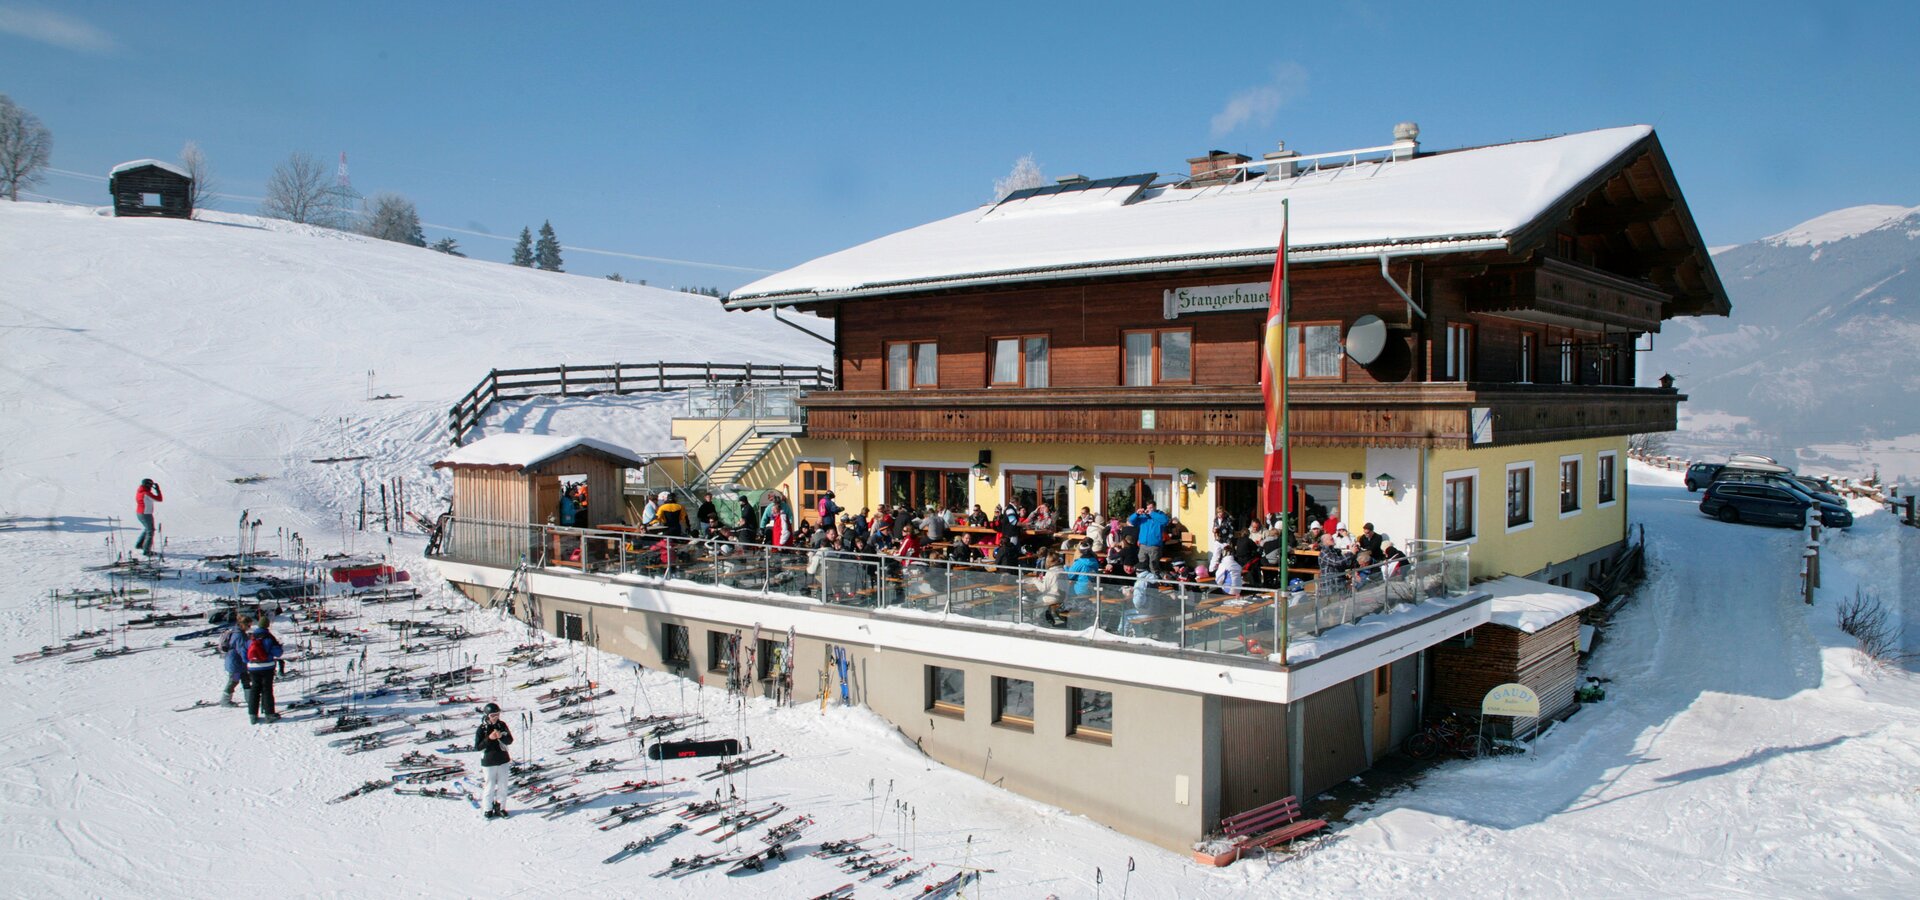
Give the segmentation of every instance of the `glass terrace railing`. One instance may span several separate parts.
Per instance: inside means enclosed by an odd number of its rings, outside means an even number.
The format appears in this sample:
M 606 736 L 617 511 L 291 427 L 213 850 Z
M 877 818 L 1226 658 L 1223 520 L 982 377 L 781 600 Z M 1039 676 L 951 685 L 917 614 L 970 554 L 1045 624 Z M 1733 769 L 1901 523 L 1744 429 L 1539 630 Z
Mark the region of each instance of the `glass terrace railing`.
M 446 524 L 434 558 L 508 569 L 524 564 L 549 572 L 570 570 L 670 586 L 677 583 L 727 589 L 744 602 L 764 597 L 858 608 L 929 622 L 995 623 L 1123 648 L 1131 645 L 1288 662 L 1290 652 L 1338 627 L 1425 601 L 1458 599 L 1469 593 L 1468 545 L 1435 543 L 1401 559 L 1320 577 L 1294 590 L 1254 587 L 1226 588 L 1214 583 L 1015 567 L 825 549 L 768 546 L 726 539 L 664 537 L 632 528 L 572 528 L 452 518 Z

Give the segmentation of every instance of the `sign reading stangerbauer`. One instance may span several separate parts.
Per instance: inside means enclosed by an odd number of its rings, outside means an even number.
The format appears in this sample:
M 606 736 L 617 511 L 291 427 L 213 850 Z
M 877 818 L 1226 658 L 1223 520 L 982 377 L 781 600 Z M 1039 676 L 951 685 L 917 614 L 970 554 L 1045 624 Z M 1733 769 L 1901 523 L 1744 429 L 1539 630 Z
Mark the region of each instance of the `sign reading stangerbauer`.
M 1163 291 L 1163 314 L 1165 319 L 1171 320 L 1183 315 L 1202 313 L 1268 309 L 1269 300 L 1269 284 L 1264 282 L 1253 283 L 1183 287 Z

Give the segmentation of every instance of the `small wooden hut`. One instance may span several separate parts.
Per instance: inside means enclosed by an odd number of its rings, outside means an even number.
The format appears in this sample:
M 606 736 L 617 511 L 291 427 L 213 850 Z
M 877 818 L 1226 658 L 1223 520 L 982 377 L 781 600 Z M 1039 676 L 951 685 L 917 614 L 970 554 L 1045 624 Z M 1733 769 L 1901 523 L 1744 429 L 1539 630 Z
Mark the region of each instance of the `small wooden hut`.
M 540 548 L 533 543 L 537 530 L 515 526 L 538 526 L 557 521 L 564 479 L 585 478 L 588 495 L 586 525 L 621 524 L 624 510 L 625 469 L 646 466 L 646 461 L 625 448 L 587 437 L 564 435 L 499 434 L 467 444 L 433 465 L 453 472 L 453 509 L 457 525 L 444 546 L 449 556 L 476 563 L 513 566 L 525 555 L 537 554 Z
M 109 184 L 115 216 L 158 216 L 190 219 L 193 214 L 191 176 L 176 165 L 152 159 L 141 159 L 118 164 L 110 171 Z
M 1434 698 L 1442 707 L 1478 714 L 1483 697 L 1496 686 L 1510 682 L 1524 684 L 1540 698 L 1541 718 L 1512 720 L 1510 734 L 1523 736 L 1533 733 L 1540 724 L 1566 714 L 1573 707 L 1579 674 L 1579 612 L 1599 602 L 1597 596 L 1587 592 L 1509 575 L 1478 585 L 1492 594 L 1490 622 L 1434 648 Z

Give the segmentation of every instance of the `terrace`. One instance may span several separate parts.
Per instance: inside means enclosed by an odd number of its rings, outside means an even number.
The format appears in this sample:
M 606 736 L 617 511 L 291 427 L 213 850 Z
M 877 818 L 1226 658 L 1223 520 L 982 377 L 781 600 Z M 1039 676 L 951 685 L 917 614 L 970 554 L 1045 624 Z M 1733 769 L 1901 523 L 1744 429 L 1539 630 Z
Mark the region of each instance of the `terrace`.
M 938 627 L 999 630 L 1023 636 L 1219 662 L 1292 665 L 1310 661 L 1352 644 L 1451 614 L 1485 597 L 1469 584 L 1468 545 L 1420 541 L 1406 558 L 1322 579 L 1293 591 L 1251 587 L 1230 590 L 1209 582 L 1162 580 L 1143 587 L 1134 578 L 1065 572 L 1050 592 L 1046 571 L 828 550 L 819 551 L 697 538 L 669 538 L 630 528 L 577 528 L 450 518 L 432 557 L 452 563 L 616 582 L 750 603 L 804 605 Z M 1057 600 L 1065 624 L 1049 625 L 1045 610 Z

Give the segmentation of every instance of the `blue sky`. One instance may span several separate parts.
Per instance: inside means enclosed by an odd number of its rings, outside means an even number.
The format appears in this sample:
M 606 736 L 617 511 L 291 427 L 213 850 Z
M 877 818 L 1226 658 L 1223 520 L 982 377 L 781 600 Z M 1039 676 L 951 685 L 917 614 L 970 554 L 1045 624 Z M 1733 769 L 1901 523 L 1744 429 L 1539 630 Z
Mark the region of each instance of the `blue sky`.
M 0 89 L 52 128 L 55 168 L 98 176 L 125 158 L 173 158 L 190 138 L 208 153 L 223 192 L 257 197 L 274 165 L 296 150 L 330 161 L 345 149 L 360 191 L 394 190 L 414 199 L 427 223 L 506 237 L 548 218 L 570 247 L 772 270 L 980 203 L 1021 154 L 1032 153 L 1048 175 L 1182 171 L 1185 158 L 1215 148 L 1260 154 L 1280 139 L 1304 153 L 1385 144 L 1396 121 L 1417 120 L 1428 148 L 1471 145 L 1640 122 L 1656 126 L 1709 244 L 1750 241 L 1831 209 L 1866 203 L 1920 204 L 1919 58 L 1920 4 L 1631 3 L 1557 4 L 1329 3 L 1215 8 L 1154 4 L 820 4 L 730 3 L 510 4 L 0 3 Z M 739 286 L 755 273 L 578 251 L 568 254 L 570 271 L 647 278 L 652 284 Z M 60 199 L 105 202 L 100 182 L 56 173 L 38 191 Z M 504 260 L 509 242 L 455 232 L 473 256 Z M 252 212 L 254 201 L 227 200 L 221 207 Z

